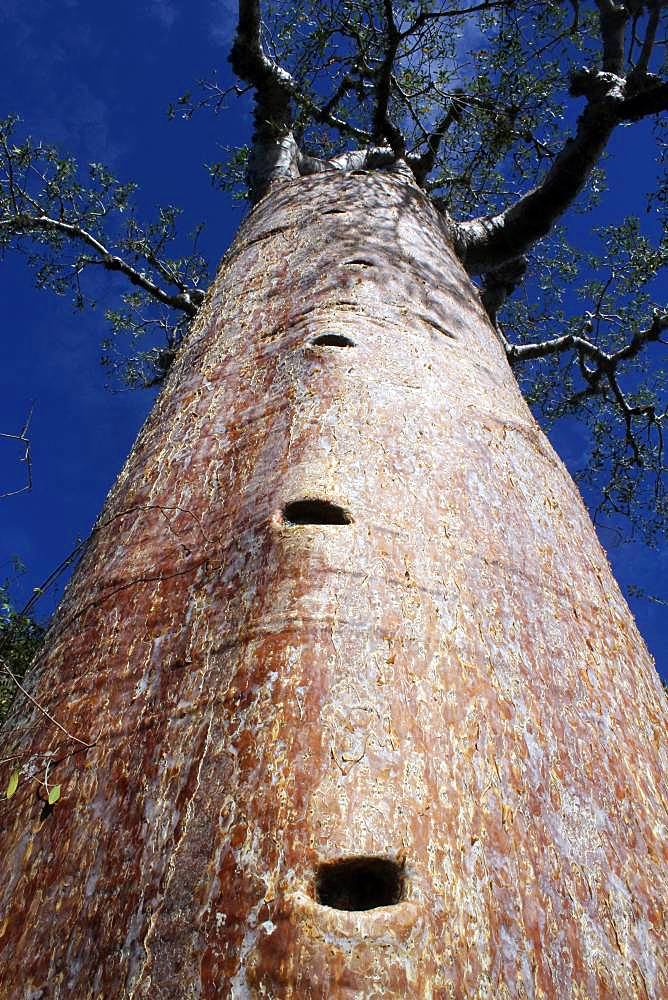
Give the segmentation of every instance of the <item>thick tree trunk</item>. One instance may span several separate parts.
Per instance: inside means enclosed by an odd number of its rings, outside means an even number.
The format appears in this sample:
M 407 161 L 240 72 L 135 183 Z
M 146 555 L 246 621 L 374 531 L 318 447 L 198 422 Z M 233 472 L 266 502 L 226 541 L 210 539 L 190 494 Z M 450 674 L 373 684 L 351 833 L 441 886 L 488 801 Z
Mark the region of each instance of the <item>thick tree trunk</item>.
M 62 785 L 62 801 L 44 809 L 44 788 L 24 776 L 15 796 L 1 806 L 3 996 L 10 998 L 330 998 L 665 997 L 666 797 L 660 766 L 667 714 L 660 684 L 569 475 L 532 419 L 471 285 L 455 258 L 438 217 L 418 190 L 390 173 L 324 174 L 284 184 L 257 206 L 228 254 L 188 342 L 116 485 L 59 614 L 34 695 L 70 732 L 97 745 L 85 752 L 37 712 L 21 737 L 23 750 L 59 749 L 47 780 Z

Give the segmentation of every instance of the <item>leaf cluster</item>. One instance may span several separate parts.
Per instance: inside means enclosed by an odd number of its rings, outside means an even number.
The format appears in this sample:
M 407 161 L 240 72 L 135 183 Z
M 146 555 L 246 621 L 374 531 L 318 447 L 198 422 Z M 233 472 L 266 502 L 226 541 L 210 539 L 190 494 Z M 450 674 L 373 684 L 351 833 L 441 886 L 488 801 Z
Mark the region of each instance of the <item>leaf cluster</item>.
M 42 646 L 45 632 L 45 628 L 34 620 L 17 610 L 10 596 L 8 584 L 0 585 L 0 657 L 19 681 L 23 679 L 30 665 Z M 0 670 L 0 724 L 5 721 L 17 692 L 16 686 L 5 670 Z

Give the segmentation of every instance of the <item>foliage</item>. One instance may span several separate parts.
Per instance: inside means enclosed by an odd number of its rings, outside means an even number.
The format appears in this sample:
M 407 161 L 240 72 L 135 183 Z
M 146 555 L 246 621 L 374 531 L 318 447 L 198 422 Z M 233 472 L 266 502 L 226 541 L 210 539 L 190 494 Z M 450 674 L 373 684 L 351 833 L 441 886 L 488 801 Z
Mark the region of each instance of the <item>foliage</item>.
M 16 609 L 11 599 L 7 584 L 0 586 L 0 664 L 5 664 L 18 681 L 22 681 L 30 664 L 41 647 L 45 632 L 45 628 Z M 0 724 L 6 718 L 17 691 L 16 685 L 3 667 L 0 671 Z
M 665 344 L 658 335 L 655 341 L 619 365 L 614 379 L 592 384 L 590 369 L 577 353 L 551 354 L 523 365 L 517 372 L 522 390 L 545 427 L 579 421 L 582 436 L 589 435 L 575 479 L 599 498 L 592 514 L 623 519 L 651 545 L 660 539 L 668 521 L 668 495 L 666 491 L 666 454 L 664 434 L 668 393 Z M 584 337 L 610 357 L 637 338 L 642 338 L 655 317 L 654 297 L 668 260 L 668 235 L 662 234 L 653 240 L 641 230 L 639 217 L 627 217 L 618 224 L 595 227 L 590 239 L 592 250 L 577 251 L 557 232 L 532 254 L 534 276 L 517 295 L 506 302 L 499 314 L 499 323 L 516 344 L 546 342 L 563 336 Z
M 502 205 L 508 194 L 508 177 L 519 175 L 531 184 L 561 143 L 563 124 L 561 114 L 570 65 L 581 61 L 587 32 L 571 33 L 567 9 L 560 3 L 415 3 L 403 0 L 392 4 L 399 39 L 393 65 L 387 114 L 402 132 L 408 155 L 431 148 L 435 154 L 429 166 L 427 186 L 454 215 L 462 216 Z M 378 0 L 303 5 L 301 15 L 294 19 L 285 0 L 277 0 L 269 6 L 266 21 L 276 25 L 268 35 L 269 49 L 277 61 L 292 73 L 301 90 L 313 100 L 339 92 L 337 112 L 377 142 L 382 140 L 377 121 L 376 90 L 379 69 L 387 53 L 386 4 Z M 336 144 L 336 130 L 312 121 L 308 106 L 303 105 L 298 119 L 306 144 L 319 151 Z M 438 142 L 440 128 L 448 142 Z
M 159 207 L 154 222 L 140 223 L 131 202 L 137 184 L 120 182 L 101 163 L 91 163 L 82 171 L 72 157 L 62 155 L 55 147 L 21 136 L 17 115 L 0 120 L 0 260 L 8 250 L 22 253 L 35 275 L 36 287 L 71 297 L 75 310 L 96 306 L 93 281 L 85 279 L 102 270 L 120 272 L 129 280 L 131 289 L 121 295 L 122 308 L 106 310 L 112 336 L 103 345 L 103 363 L 134 385 L 150 384 L 164 375 L 164 358 L 158 351 L 177 348 L 204 293 L 200 286 L 208 281 L 207 263 L 196 247 L 203 226 L 195 228 L 183 253 L 173 252 L 179 240 L 177 223 L 180 211 L 172 206 Z M 129 339 L 132 355 L 126 358 L 118 346 L 121 338 Z M 149 340 L 149 346 L 137 352 L 138 340 Z

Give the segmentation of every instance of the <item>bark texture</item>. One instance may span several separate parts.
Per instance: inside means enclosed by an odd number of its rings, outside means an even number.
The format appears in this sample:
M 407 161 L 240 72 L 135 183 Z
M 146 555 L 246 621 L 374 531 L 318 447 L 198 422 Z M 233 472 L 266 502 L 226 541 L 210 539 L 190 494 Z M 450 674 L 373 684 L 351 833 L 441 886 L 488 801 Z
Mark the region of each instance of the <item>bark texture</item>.
M 186 346 L 110 497 L 88 551 L 67 593 L 34 691 L 48 710 L 82 740 L 101 734 L 93 750 L 59 757 L 48 778 L 62 785 L 62 800 L 50 811 L 26 778 L 1 810 L 0 957 L 5 998 L 417 998 L 661 998 L 668 995 L 665 943 L 666 863 L 665 696 L 575 488 L 520 396 L 500 345 L 428 199 L 400 176 L 360 172 L 316 175 L 286 183 L 259 202 L 227 256 Z M 371 910 L 345 910 L 344 872 L 331 906 L 320 901 L 342 858 L 372 896 L 382 862 L 395 873 L 402 898 Z M 23 747 L 75 749 L 40 713 L 24 721 Z M 290 523 L 334 511 L 347 524 Z

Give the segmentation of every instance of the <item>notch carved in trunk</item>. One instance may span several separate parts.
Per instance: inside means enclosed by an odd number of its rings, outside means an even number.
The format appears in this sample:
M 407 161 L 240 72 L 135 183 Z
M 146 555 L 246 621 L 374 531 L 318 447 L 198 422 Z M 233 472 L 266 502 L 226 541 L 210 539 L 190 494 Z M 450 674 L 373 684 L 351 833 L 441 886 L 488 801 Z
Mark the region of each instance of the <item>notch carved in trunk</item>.
M 306 498 L 287 503 L 283 509 L 283 521 L 288 524 L 299 525 L 350 525 L 353 520 L 349 512 L 342 507 L 327 500 L 315 498 Z
M 349 337 L 341 334 L 331 333 L 325 333 L 314 338 L 310 341 L 310 345 L 319 347 L 323 346 L 334 347 L 352 347 L 356 346 L 354 341 Z
M 362 911 L 396 904 L 401 901 L 404 891 L 404 872 L 403 865 L 391 859 L 370 856 L 372 857 L 356 857 L 323 863 L 318 867 L 316 875 L 316 899 L 320 904 L 336 909 L 350 911 Z

